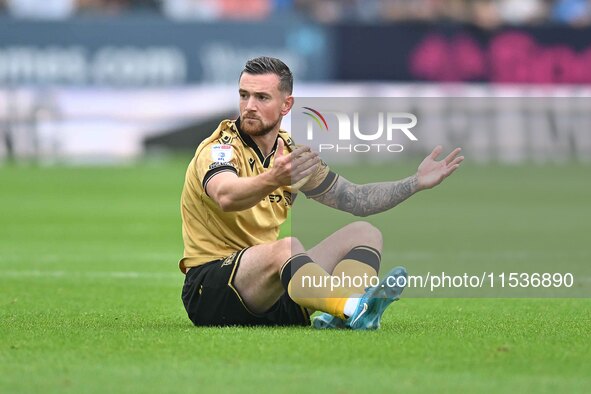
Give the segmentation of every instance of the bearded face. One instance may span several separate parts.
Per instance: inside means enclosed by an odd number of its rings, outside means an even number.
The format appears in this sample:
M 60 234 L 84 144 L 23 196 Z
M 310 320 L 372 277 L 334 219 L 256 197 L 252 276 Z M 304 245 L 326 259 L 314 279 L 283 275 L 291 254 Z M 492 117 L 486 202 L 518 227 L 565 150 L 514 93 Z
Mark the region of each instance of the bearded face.
M 241 130 L 251 136 L 258 137 L 263 136 L 271 132 L 277 126 L 281 119 L 279 116 L 275 120 L 267 121 L 266 122 L 262 119 L 253 114 L 242 114 L 240 117 L 240 122 Z
M 266 135 L 279 127 L 282 118 L 285 105 L 286 95 L 279 90 L 279 77 L 273 73 L 252 75 L 254 74 L 243 73 L 240 79 L 239 89 L 240 101 L 240 124 L 242 131 L 253 137 L 258 137 Z

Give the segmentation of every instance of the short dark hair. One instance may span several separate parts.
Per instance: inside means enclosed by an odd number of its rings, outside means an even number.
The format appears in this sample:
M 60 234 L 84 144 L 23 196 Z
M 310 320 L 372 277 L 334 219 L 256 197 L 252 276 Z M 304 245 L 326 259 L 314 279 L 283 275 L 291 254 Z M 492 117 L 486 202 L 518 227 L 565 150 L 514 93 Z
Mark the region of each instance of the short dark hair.
M 287 65 L 277 58 L 263 56 L 254 58 L 247 61 L 243 70 L 240 75 L 240 78 L 244 72 L 255 75 L 267 74 L 271 73 L 276 75 L 280 78 L 279 90 L 286 93 L 291 94 L 293 90 L 293 76 L 291 71 Z

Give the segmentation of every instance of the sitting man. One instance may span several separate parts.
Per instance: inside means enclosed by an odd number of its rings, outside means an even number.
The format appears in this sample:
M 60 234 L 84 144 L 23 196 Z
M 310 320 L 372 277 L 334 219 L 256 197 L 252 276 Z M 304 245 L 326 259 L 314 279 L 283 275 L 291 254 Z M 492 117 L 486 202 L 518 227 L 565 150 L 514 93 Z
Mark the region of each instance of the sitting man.
M 295 103 L 292 94 L 293 79 L 290 69 L 276 58 L 260 57 L 247 62 L 239 81 L 240 115 L 237 120 L 223 120 L 213 134 L 199 145 L 187 171 L 181 202 L 184 255 L 179 264 L 186 277 L 181 297 L 189 317 L 195 325 L 310 325 L 310 313 L 317 311 L 325 312 L 313 321 L 316 328 L 341 327 L 356 329 L 377 329 L 386 306 L 399 297 L 404 285 L 405 270 L 401 267 L 392 270 L 378 286 L 357 288 L 351 287 L 303 286 L 304 278 L 314 278 L 314 283 L 330 283 L 331 275 L 376 277 L 380 266 L 382 239 L 380 231 L 367 222 L 356 222 L 342 228 L 307 251 L 294 236 L 277 240 L 280 225 L 286 220 L 288 211 L 298 192 L 325 205 L 359 216 L 366 216 L 385 211 L 396 206 L 418 191 L 435 187 L 458 168 L 463 159 L 457 148 L 441 161 L 435 161 L 443 149 L 439 146 L 421 163 L 416 174 L 398 181 L 360 185 L 354 184 L 330 170 L 308 146 L 295 146 L 289 135 L 279 128 L 282 120 Z

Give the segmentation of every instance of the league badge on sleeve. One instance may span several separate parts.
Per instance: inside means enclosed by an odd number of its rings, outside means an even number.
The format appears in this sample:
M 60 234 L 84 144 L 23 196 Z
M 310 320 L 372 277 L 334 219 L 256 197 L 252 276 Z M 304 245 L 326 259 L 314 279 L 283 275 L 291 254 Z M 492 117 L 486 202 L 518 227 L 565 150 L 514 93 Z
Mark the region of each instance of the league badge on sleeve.
M 223 144 L 217 144 L 212 146 L 211 150 L 212 160 L 218 163 L 225 163 L 230 161 L 233 157 L 233 148 L 231 145 Z

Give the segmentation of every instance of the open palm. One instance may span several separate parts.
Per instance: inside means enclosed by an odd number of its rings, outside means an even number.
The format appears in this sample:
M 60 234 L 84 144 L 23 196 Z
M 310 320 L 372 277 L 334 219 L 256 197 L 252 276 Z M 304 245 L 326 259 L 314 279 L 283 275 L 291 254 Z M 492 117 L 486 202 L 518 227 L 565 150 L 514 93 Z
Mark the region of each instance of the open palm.
M 417 176 L 418 185 L 420 189 L 429 189 L 434 187 L 441 183 L 446 178 L 454 172 L 460 165 L 464 158 L 463 156 L 458 156 L 462 148 L 456 148 L 444 159 L 440 161 L 436 161 L 437 158 L 441 153 L 443 149 L 442 146 L 436 146 L 430 155 L 426 157 L 418 167 Z

